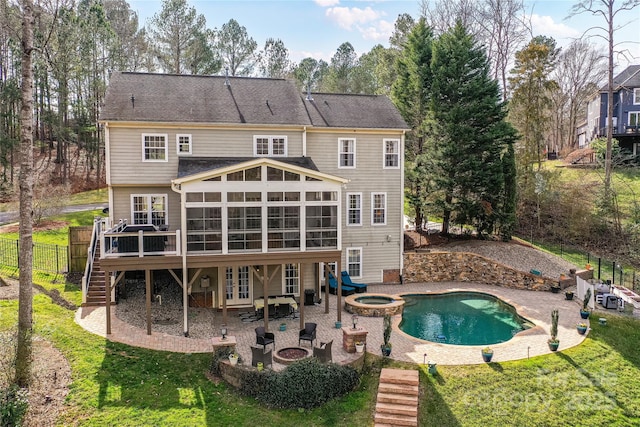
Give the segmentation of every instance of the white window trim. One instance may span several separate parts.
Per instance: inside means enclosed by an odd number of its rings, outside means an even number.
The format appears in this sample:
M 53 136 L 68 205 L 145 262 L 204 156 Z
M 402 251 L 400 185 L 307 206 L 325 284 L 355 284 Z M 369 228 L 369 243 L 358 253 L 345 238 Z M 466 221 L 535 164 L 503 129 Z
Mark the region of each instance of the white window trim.
M 361 192 L 351 192 L 346 194 L 346 217 L 345 222 L 348 227 L 361 226 L 363 225 L 362 216 L 363 218 L 363 197 Z M 349 223 L 350 217 L 350 210 L 351 212 L 350 203 L 350 197 L 351 195 L 359 196 L 359 212 L 360 210 L 359 221 L 356 223 Z
M 388 214 L 387 205 L 387 193 L 385 192 L 372 192 L 371 195 L 371 225 L 374 226 L 383 226 L 387 225 L 387 212 Z M 382 223 L 375 223 L 374 221 L 375 217 L 374 213 L 375 207 L 375 196 L 377 195 L 383 195 L 384 197 L 384 208 L 383 206 L 384 214 L 384 222 Z
M 158 193 L 150 194 L 143 193 L 141 194 L 130 194 L 130 211 L 131 225 L 145 225 L 152 224 L 152 221 L 149 221 L 145 224 L 136 224 L 134 220 L 135 215 L 134 208 L 134 197 L 144 197 L 148 199 L 149 210 L 151 206 L 150 199 L 153 197 L 164 197 L 165 219 L 165 225 L 169 225 L 168 210 L 169 210 L 168 203 L 169 202 L 167 194 Z M 152 210 L 148 212 L 147 220 L 151 219 Z
M 288 292 L 286 288 L 286 270 L 287 264 L 283 264 L 281 269 L 282 271 L 282 294 L 291 294 L 291 292 Z M 297 296 L 301 295 L 300 294 L 300 279 L 301 271 L 300 264 L 293 263 L 289 265 L 291 265 L 297 266 L 296 267 L 297 273 L 297 284 L 298 292 L 294 292 L 293 294 Z
M 355 138 L 339 138 L 338 141 L 338 168 L 341 169 L 354 169 L 356 168 L 357 160 L 356 151 L 357 153 L 356 145 L 357 143 Z M 342 149 L 342 142 L 346 140 L 353 141 L 353 166 L 343 166 L 341 163 L 341 155 L 343 154 Z
M 176 134 L 176 151 L 177 155 L 181 156 L 182 155 L 191 155 L 192 153 L 192 135 L 190 134 Z M 185 152 L 181 152 L 180 149 L 180 138 L 182 137 L 187 137 L 189 140 L 189 145 L 188 143 L 189 150 Z
M 384 139 L 383 142 L 383 169 L 399 169 L 400 167 L 400 140 L 398 139 L 393 139 L 389 138 L 391 139 Z M 395 142 L 397 150 L 398 151 L 394 154 L 397 156 L 397 166 L 387 166 L 386 163 L 386 157 L 388 153 L 386 151 L 386 146 L 387 142 Z
M 262 156 L 271 157 L 288 157 L 288 140 L 287 136 L 283 135 L 253 135 L 253 153 L 254 157 Z M 267 155 L 257 153 L 257 139 L 261 138 L 260 139 L 264 138 L 269 140 L 268 153 Z M 273 139 L 284 139 L 284 154 L 273 154 Z
M 150 133 L 143 133 L 141 137 L 142 159 L 143 162 L 168 162 L 168 134 Z M 147 159 L 145 156 L 145 137 L 163 137 L 165 141 L 164 152 L 164 159 Z
M 634 88 L 633 91 L 633 105 L 640 105 L 640 88 Z
M 636 124 L 633 126 L 640 126 L 640 111 L 629 111 L 628 114 L 627 122 L 628 126 L 632 126 L 631 123 L 631 117 L 632 115 L 636 115 L 637 116 L 636 120 Z
M 346 248 L 345 257 L 346 257 L 345 262 L 345 270 L 349 272 L 349 252 L 352 251 L 358 251 L 359 255 L 360 275 L 356 276 L 350 276 L 353 278 L 361 278 L 363 277 L 362 272 L 363 274 L 363 248 L 361 247 L 348 247 Z

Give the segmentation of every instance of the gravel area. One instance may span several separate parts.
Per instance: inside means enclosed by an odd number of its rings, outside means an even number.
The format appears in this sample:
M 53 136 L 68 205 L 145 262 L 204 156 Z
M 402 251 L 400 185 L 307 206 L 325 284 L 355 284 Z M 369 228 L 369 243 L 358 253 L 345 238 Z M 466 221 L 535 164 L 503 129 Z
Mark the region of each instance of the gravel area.
M 579 269 L 579 267 L 559 257 L 533 248 L 522 244 L 510 242 L 509 243 L 493 241 L 466 240 L 443 244 L 433 247 L 434 250 L 465 252 L 474 253 L 496 261 L 520 271 L 529 272 L 533 269 L 541 272 L 542 276 L 552 278 L 559 278 L 560 274 L 568 274 L 570 269 L 574 268 Z
M 429 247 L 433 250 L 472 252 L 497 261 L 518 270 L 528 272 L 533 269 L 540 271 L 544 277 L 559 278 L 561 273 L 568 274 L 570 268 L 577 268 L 563 259 L 520 244 L 491 241 L 463 240 Z M 154 286 L 152 302 L 152 331 L 179 336 L 183 335 L 182 289 L 169 274 L 158 272 L 154 273 Z M 119 285 L 120 294 L 116 310 L 117 317 L 127 323 L 146 330 L 146 307 L 144 279 L 125 279 L 123 284 Z M 189 336 L 195 338 L 209 338 L 216 335 L 218 331 L 214 324 L 215 313 L 212 309 L 189 307 Z

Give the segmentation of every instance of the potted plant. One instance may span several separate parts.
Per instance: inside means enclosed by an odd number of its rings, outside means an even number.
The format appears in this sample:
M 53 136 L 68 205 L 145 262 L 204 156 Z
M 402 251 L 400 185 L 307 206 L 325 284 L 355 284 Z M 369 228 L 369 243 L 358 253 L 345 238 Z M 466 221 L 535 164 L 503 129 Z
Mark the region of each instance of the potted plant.
M 286 331 L 286 323 L 280 323 L 279 327 L 279 331 Z
M 582 319 L 586 319 L 588 318 L 590 313 L 589 310 L 589 305 L 591 297 L 591 289 L 587 287 L 583 300 L 583 306 L 581 310 L 580 309 L 580 314 Z
M 492 348 L 488 347 L 486 347 L 481 350 L 482 357 L 485 363 L 486 362 L 491 362 L 492 357 L 494 352 Z
M 558 329 L 558 323 L 559 313 L 557 309 L 553 309 L 551 313 L 551 318 L 550 339 L 548 340 L 548 344 L 551 351 L 557 351 L 559 344 L 559 340 L 557 339 Z
M 391 326 L 391 316 L 385 313 L 383 321 L 383 344 L 381 344 L 381 349 L 383 356 L 390 356 L 392 346 L 390 342 Z
M 239 358 L 239 357 L 238 353 L 234 352 L 230 354 L 229 354 L 228 358 L 231 365 L 233 366 L 237 365 Z
M 586 323 L 582 322 L 577 325 L 577 331 L 582 335 L 584 335 L 586 332 L 588 327 Z
M 358 341 L 354 343 L 356 344 L 355 345 L 356 353 L 363 353 L 364 349 L 364 342 Z
M 574 296 L 574 292 L 572 291 L 567 291 L 566 290 L 565 295 L 566 300 L 573 300 Z

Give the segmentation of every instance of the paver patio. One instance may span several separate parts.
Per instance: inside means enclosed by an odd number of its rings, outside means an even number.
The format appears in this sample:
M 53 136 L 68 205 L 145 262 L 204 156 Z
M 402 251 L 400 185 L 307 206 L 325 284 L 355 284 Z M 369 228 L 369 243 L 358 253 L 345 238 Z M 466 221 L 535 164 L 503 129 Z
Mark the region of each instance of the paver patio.
M 586 337 L 577 333 L 575 326 L 580 320 L 578 301 L 566 301 L 563 294 L 510 289 L 494 286 L 470 283 L 444 282 L 440 283 L 418 283 L 399 285 L 371 285 L 368 292 L 394 294 L 428 292 L 438 292 L 458 290 L 485 292 L 496 296 L 516 307 L 519 314 L 533 322 L 536 326 L 517 335 L 507 342 L 493 345 L 494 353 L 493 362 L 500 362 L 551 353 L 546 342 L 549 337 L 550 315 L 552 309 L 557 308 L 560 313 L 559 318 L 558 337 L 560 341 L 560 351 L 579 344 Z M 483 363 L 479 350 L 484 346 L 460 346 L 424 341 L 408 336 L 397 328 L 401 316 L 395 316 L 391 340 L 393 347 L 391 357 L 397 360 L 418 363 L 430 361 L 443 365 L 474 364 Z M 146 330 L 129 325 L 116 318 L 112 310 L 112 333 L 107 339 L 139 347 L 175 352 L 196 353 L 212 351 L 211 339 L 195 339 L 155 332 L 151 335 L 146 335 Z M 318 324 L 317 336 L 319 341 L 333 340 L 333 362 L 351 359 L 353 355 L 342 350 L 342 331 L 335 328 L 336 314 L 336 296 L 330 295 L 330 313 L 324 314 L 324 301 L 318 305 L 304 307 L 305 322 L 314 322 Z M 244 323 L 235 312 L 230 310 L 227 324 L 228 334 L 236 337 L 238 352 L 248 365 L 251 361 L 250 345 L 255 345 L 255 327 L 264 325 L 263 320 Z M 278 319 L 269 323 L 269 330 L 275 333 L 275 349 L 298 346 L 299 319 Z M 82 307 L 76 314 L 76 321 L 85 329 L 95 334 L 106 337 L 106 311 L 104 307 Z M 367 350 L 376 355 L 380 354 L 379 346 L 382 342 L 382 318 L 359 316 L 358 327 L 368 331 Z M 212 333 L 218 336 L 222 323 L 222 312 L 215 312 Z M 351 327 L 351 315 L 342 308 L 342 327 Z M 286 323 L 287 331 L 278 331 L 279 323 Z M 279 370 L 285 366 L 274 362 L 274 369 Z M 312 349 L 308 342 L 303 342 L 302 347 Z

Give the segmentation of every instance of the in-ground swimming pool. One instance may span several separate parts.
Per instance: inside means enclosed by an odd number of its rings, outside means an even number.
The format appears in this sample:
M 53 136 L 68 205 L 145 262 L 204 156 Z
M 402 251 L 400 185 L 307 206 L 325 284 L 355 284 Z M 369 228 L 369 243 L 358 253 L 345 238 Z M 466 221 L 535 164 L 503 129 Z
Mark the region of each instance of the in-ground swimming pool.
M 402 331 L 417 338 L 429 341 L 460 345 L 486 345 L 504 342 L 509 340 L 517 333 L 533 326 L 530 322 L 518 315 L 513 307 L 498 298 L 488 294 L 473 292 L 452 292 L 443 294 L 419 294 L 401 295 L 405 300 L 405 304 L 401 322 L 399 326 Z

